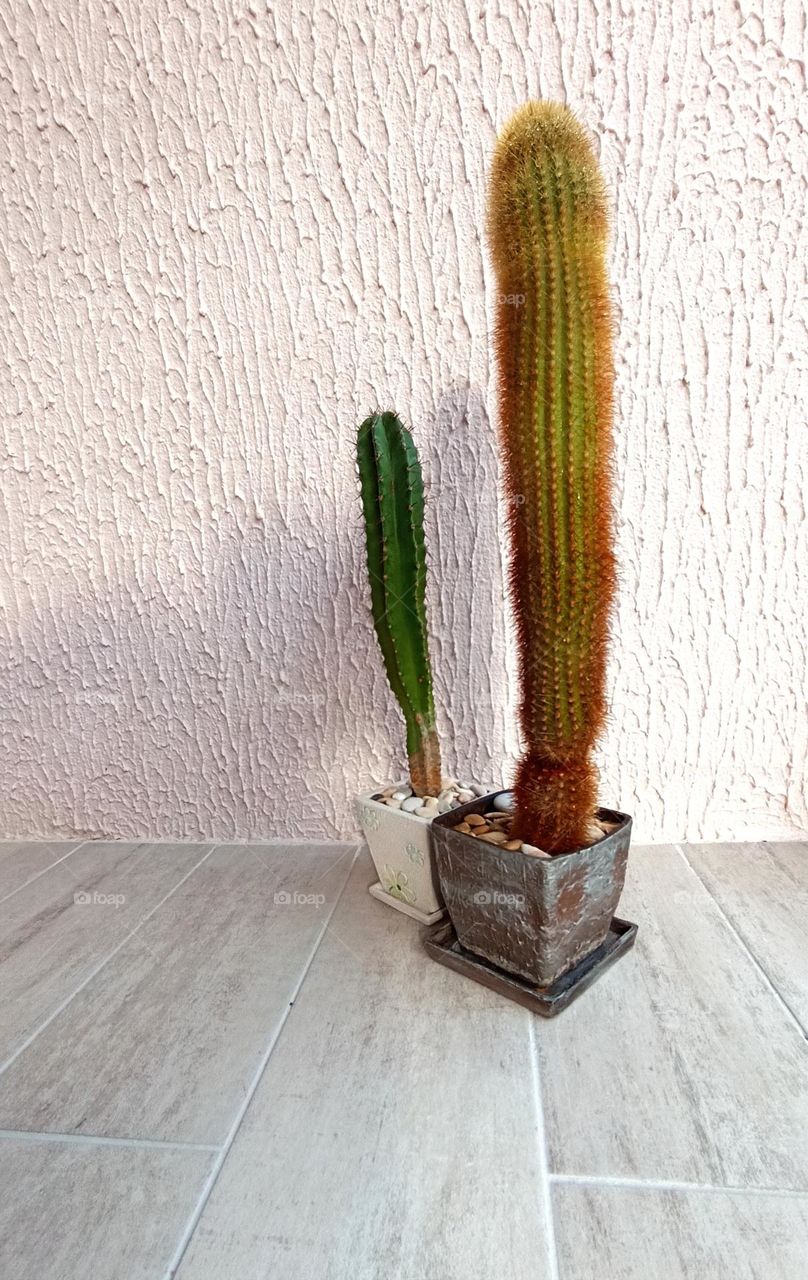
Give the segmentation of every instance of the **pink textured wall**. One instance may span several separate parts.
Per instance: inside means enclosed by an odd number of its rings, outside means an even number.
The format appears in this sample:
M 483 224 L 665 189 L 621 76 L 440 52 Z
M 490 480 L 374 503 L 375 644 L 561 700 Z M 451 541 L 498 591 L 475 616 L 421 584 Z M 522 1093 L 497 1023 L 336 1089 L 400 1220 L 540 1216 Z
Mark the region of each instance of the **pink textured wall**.
M 503 607 L 488 337 L 493 283 L 481 250 L 485 170 L 496 126 L 528 95 L 566 97 L 596 133 L 616 210 L 611 266 L 621 321 L 618 354 L 619 533 L 623 583 L 613 675 L 614 717 L 605 749 L 604 799 L 634 811 L 640 838 L 783 836 L 808 828 L 805 603 L 808 587 L 805 498 L 808 479 L 806 293 L 805 13 L 801 4 L 565 0 L 469 7 L 457 1 L 291 5 L 145 0 L 0 0 L 2 127 L 0 638 L 0 833 L 175 836 L 331 835 L 352 830 L 351 793 L 401 767 L 401 735 L 367 615 L 353 451 L 355 423 L 370 407 L 394 405 L 413 424 L 431 484 L 429 524 L 434 663 L 449 762 L 487 781 L 513 753 L 513 663 Z

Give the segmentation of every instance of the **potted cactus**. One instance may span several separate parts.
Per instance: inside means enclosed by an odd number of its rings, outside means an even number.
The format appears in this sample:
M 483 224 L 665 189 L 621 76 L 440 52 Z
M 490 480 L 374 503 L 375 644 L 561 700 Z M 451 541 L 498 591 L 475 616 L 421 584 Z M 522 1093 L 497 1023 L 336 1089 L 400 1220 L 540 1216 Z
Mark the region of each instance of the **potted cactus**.
M 357 450 L 366 539 L 368 572 L 373 620 L 388 680 L 405 718 L 409 779 L 372 790 L 358 798 L 358 817 L 380 880 L 369 888 L 374 896 L 426 924 L 433 923 L 443 915 L 432 855 L 430 829 L 432 819 L 484 791 L 442 778 L 440 749 L 437 734 L 425 610 L 426 557 L 423 525 L 424 493 L 420 464 L 412 436 L 393 412 L 371 414 L 359 427 Z
M 610 613 L 615 589 L 611 507 L 612 319 L 605 263 L 607 216 L 604 183 L 585 131 L 565 106 L 533 101 L 516 112 L 497 141 L 490 180 L 488 234 L 498 288 L 496 335 L 500 442 L 509 515 L 510 576 L 521 684 L 519 719 L 524 749 L 512 793 L 494 793 L 437 819 L 433 836 L 439 880 L 451 922 L 428 941 L 434 957 L 548 1014 L 558 1010 L 633 942 L 635 927 L 613 919 L 625 877 L 632 819 L 621 813 L 599 807 L 592 752 L 606 718 L 605 677 Z

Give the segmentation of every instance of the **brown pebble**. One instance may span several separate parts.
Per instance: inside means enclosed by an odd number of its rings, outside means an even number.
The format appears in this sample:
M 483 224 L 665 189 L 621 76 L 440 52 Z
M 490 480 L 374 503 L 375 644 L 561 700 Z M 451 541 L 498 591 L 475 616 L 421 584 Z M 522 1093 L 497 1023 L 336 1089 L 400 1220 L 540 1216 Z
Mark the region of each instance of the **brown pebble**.
M 479 833 L 479 839 L 486 842 L 497 845 L 504 845 L 506 838 L 502 832 L 489 831 Z
M 485 825 L 485 819 L 478 813 L 468 814 L 465 820 L 468 825 L 475 826 Z
M 507 840 L 502 846 L 505 850 L 512 851 L 517 851 L 522 849 L 522 842 L 518 840 Z
M 466 833 L 470 833 L 472 829 L 468 824 L 468 823 L 464 821 L 458 824 L 453 829 L 459 832 Z

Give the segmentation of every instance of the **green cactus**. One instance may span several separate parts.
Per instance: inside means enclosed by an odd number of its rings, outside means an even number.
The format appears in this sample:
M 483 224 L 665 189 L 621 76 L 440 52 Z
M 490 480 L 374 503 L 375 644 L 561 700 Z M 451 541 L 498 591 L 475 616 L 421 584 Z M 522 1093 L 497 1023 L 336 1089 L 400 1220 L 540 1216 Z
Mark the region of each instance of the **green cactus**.
M 609 619 L 615 588 L 611 525 L 611 423 L 613 388 L 611 313 L 605 263 L 607 220 L 605 187 L 585 131 L 564 105 L 531 101 L 513 115 L 498 139 L 491 172 L 488 229 L 498 288 L 496 347 L 499 368 L 500 432 L 509 510 L 512 589 L 522 685 L 520 715 L 525 751 L 515 783 L 515 834 L 553 853 L 579 848 L 591 840 L 598 780 L 590 754 L 606 717 L 605 682 Z
M 359 427 L 357 446 L 373 618 L 389 682 L 404 715 L 411 782 L 415 795 L 438 795 L 441 788 L 441 764 L 436 728 L 425 610 L 426 559 L 423 526 L 424 497 L 422 476 L 416 448 L 409 432 L 393 412 L 372 414 Z

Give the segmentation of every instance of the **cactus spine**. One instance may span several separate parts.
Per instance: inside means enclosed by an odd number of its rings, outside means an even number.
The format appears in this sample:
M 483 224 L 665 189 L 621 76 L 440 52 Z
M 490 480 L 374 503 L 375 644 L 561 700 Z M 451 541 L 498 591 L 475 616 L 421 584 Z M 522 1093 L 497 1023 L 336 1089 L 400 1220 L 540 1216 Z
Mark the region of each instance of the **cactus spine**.
M 516 112 L 498 138 L 490 178 L 488 234 L 499 294 L 496 325 L 501 446 L 509 505 L 510 579 L 515 616 L 521 680 L 520 722 L 525 749 L 515 781 L 515 835 L 552 852 L 570 851 L 590 842 L 598 779 L 590 755 L 606 718 L 605 683 L 609 619 L 615 588 L 610 505 L 610 446 L 613 388 L 612 323 L 605 263 L 607 215 L 604 183 L 585 131 L 565 106 L 532 101 Z
M 441 789 L 441 763 L 436 729 L 425 611 L 426 558 L 423 525 L 424 500 L 422 475 L 416 448 L 409 432 L 394 413 L 387 412 L 370 415 L 359 427 L 357 446 L 373 617 L 388 679 L 405 717 L 410 776 L 414 794 L 437 796 Z

